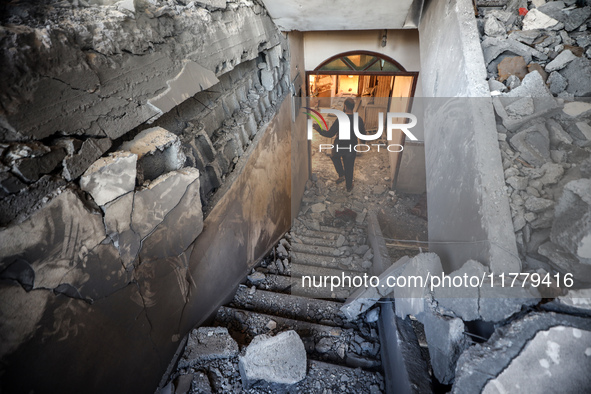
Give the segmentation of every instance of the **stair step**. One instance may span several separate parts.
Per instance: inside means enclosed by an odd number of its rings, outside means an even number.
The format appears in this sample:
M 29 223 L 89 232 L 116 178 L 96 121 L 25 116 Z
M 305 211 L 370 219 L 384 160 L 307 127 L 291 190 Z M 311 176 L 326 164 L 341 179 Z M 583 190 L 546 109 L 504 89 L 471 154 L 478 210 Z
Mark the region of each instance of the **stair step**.
M 357 288 L 336 288 L 331 291 L 330 287 L 309 287 L 311 286 L 302 287 L 302 283 L 301 276 L 308 275 L 341 275 L 342 271 L 324 269 L 316 267 L 302 266 L 303 270 L 296 270 L 295 274 L 300 276 L 287 276 L 270 273 L 265 269 L 259 268 L 258 271 L 266 275 L 265 281 L 257 281 L 256 285 L 256 289 L 296 295 L 309 298 L 316 298 L 331 299 L 337 301 L 344 302 Z M 247 280 L 247 286 L 252 287 L 253 283 Z
M 321 255 L 301 252 L 292 252 L 291 263 L 292 275 L 296 275 L 293 272 L 293 268 L 296 264 L 301 266 L 306 265 L 335 269 L 340 271 L 344 270 L 354 272 L 366 272 L 367 270 L 362 267 L 361 264 L 351 257 L 342 257 Z
M 322 246 L 329 247 L 335 247 L 336 249 L 336 240 L 338 236 L 333 239 L 325 239 L 316 237 L 304 236 L 300 236 L 296 238 L 301 241 L 301 244 L 310 245 Z M 298 244 L 298 242 L 295 242 L 291 244 L 293 245 L 294 244 Z
M 287 318 L 305 321 L 332 326 L 349 328 L 356 327 L 354 323 L 347 320 L 340 310 L 342 303 L 326 300 L 309 298 L 298 296 L 271 292 L 263 290 L 256 290 L 254 294 L 250 294 L 251 290 L 247 286 L 240 285 L 234 298 L 231 302 L 230 306 L 241 309 L 245 309 L 262 313 L 277 315 Z
M 333 233 L 314 230 L 303 227 L 302 228 L 292 229 L 292 233 L 296 238 L 305 237 L 311 237 L 329 240 L 336 240 L 340 234 Z
M 292 246 L 292 256 L 294 252 L 300 252 L 314 254 L 318 254 L 328 256 L 340 256 L 344 253 L 336 247 L 322 246 L 316 245 L 312 245 L 300 243 L 293 243 Z
M 296 331 L 304 343 L 307 352 L 312 358 L 355 367 L 376 368 L 380 366 L 379 355 L 379 344 L 377 338 L 366 338 L 352 330 L 344 330 L 340 328 L 291 319 L 228 307 L 223 307 L 218 310 L 215 321 L 215 325 L 227 327 L 235 338 L 239 337 L 243 344 L 249 343 L 258 334 L 271 334 L 288 330 Z M 268 326 L 271 321 L 275 322 L 275 327 L 271 330 Z

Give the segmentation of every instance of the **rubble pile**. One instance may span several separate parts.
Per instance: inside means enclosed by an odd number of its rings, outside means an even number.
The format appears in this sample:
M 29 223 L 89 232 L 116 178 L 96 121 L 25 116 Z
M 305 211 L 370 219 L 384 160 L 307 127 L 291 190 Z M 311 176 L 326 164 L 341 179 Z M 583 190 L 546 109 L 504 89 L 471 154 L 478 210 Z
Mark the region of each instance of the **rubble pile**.
M 591 96 L 591 5 L 587 1 L 508 1 L 504 7 L 480 7 L 478 23 L 482 36 L 482 45 L 497 122 L 497 129 L 505 177 L 519 254 L 526 272 L 557 272 L 573 274 L 577 282 L 591 283 L 591 263 L 587 242 L 591 234 L 588 217 L 590 211 L 591 141 L 591 101 L 585 97 Z

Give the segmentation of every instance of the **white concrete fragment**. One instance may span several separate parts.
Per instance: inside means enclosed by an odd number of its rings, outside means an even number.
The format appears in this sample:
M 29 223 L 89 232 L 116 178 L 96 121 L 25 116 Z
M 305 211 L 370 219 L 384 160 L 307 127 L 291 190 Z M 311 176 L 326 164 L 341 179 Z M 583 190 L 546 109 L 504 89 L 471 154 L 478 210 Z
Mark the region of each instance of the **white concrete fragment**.
M 288 384 L 293 384 L 302 380 L 306 377 L 307 357 L 304 345 L 298 334 L 295 331 L 291 330 L 279 334 L 273 337 L 266 335 L 259 335 L 255 337 L 246 349 L 244 356 L 239 356 L 239 366 L 243 384 L 247 387 L 252 383 L 258 380 L 262 380 L 273 383 Z
M 523 31 L 541 29 L 548 29 L 560 23 L 555 19 L 550 17 L 536 9 L 533 9 L 528 12 L 523 21 Z
M 563 112 L 568 115 L 572 117 L 577 117 L 586 115 L 591 113 L 591 103 L 578 101 L 573 102 L 565 103 L 564 107 Z
M 80 185 L 81 189 L 89 193 L 98 205 L 103 205 L 130 191 L 135 189 L 137 155 L 129 152 L 115 152 L 106 157 L 100 158 L 91 165 L 82 176 L 80 180 Z

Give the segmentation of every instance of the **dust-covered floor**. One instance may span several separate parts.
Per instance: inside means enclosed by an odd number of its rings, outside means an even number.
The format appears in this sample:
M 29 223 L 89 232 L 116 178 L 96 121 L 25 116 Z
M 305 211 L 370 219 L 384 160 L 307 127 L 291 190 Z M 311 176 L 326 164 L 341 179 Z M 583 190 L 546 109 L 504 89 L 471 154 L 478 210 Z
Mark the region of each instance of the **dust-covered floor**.
M 312 167 L 313 179 L 322 181 L 327 187 L 327 203 L 350 205 L 353 211 L 361 212 L 365 209 L 376 213 L 391 258 L 393 262 L 405 255 L 411 257 L 422 251 L 427 251 L 428 232 L 427 227 L 427 209 L 426 194 L 407 194 L 388 189 L 390 184 L 388 152 L 383 147 L 379 152 L 375 149 L 365 152 L 357 153 L 354 176 L 354 186 L 352 192 L 347 192 L 344 182 L 337 185 L 335 182 L 338 176 L 327 150 L 319 151 L 319 145 L 331 143 L 330 139 L 315 133 L 312 142 Z M 379 144 L 387 144 L 384 137 L 372 143 Z M 339 223 L 326 223 L 331 226 Z

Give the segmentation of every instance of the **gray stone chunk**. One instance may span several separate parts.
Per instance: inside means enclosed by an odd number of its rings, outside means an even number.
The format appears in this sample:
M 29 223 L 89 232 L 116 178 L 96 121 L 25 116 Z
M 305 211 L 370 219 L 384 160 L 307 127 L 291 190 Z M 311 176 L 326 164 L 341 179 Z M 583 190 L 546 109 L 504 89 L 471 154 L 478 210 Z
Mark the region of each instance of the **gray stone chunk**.
M 306 376 L 307 358 L 304 345 L 298 334 L 295 331 L 291 330 L 278 334 L 273 337 L 264 334 L 256 336 L 248 346 L 243 356 L 239 356 L 239 366 L 243 384 L 246 387 L 258 380 L 263 380 L 271 383 L 288 384 L 293 384 L 303 380 Z
M 509 38 L 511 38 L 520 42 L 530 45 L 532 45 L 535 40 L 540 36 L 540 31 L 538 30 L 534 30 L 522 31 L 516 30 L 518 31 L 514 31 L 509 34 Z
M 503 94 L 504 97 L 553 97 L 546 85 L 542 77 L 539 72 L 535 71 L 528 73 L 522 81 L 520 86 L 512 90 L 508 93 Z
M 2 172 L 0 175 L 0 190 L 6 194 L 13 194 L 18 192 L 27 186 L 22 182 L 15 176 L 9 172 Z
M 81 177 L 80 182 L 81 189 L 89 193 L 98 205 L 103 205 L 130 191 L 134 190 L 136 178 L 136 167 L 137 155 L 129 152 L 115 152 L 104 158 L 101 158 L 92 164 Z
M 573 254 L 566 251 L 561 247 L 552 242 L 547 242 L 539 246 L 538 251 L 539 254 L 548 258 L 549 262 L 556 270 L 565 274 L 567 273 L 572 274 L 575 281 L 582 281 L 587 283 L 591 283 L 591 266 L 587 264 L 582 264 Z
M 203 361 L 230 358 L 238 355 L 239 350 L 236 342 L 229 334 L 227 328 L 223 327 L 201 327 L 191 331 L 183 354 L 178 363 L 179 368 L 185 368 L 193 366 Z
M 568 86 L 566 91 L 577 97 L 584 97 L 591 96 L 591 61 L 585 58 L 577 58 L 571 62 L 560 72 L 568 81 Z
M 132 229 L 143 239 L 147 236 L 161 223 L 171 210 L 178 205 L 186 191 L 188 186 L 196 180 L 199 176 L 199 171 L 194 168 L 188 167 L 181 170 L 170 172 L 160 177 L 146 185 L 140 190 L 135 193 L 134 205 L 132 215 Z
M 429 284 L 427 282 L 428 275 L 433 276 L 441 275 L 443 271 L 440 260 L 437 254 L 433 253 L 421 253 L 413 257 L 409 263 L 405 265 L 399 276 L 406 278 L 407 286 L 394 288 L 394 292 L 396 301 L 396 315 L 404 319 L 408 315 L 417 316 L 423 312 L 425 304 L 424 298 L 428 291 Z M 410 277 L 420 277 L 424 281 L 413 282 Z
M 479 308 L 479 289 L 468 284 L 462 283 L 467 286 L 456 287 L 452 285 L 448 286 L 447 284 L 434 288 L 433 297 L 440 307 L 451 312 L 465 321 L 471 321 L 480 319 Z M 489 268 L 474 260 L 469 260 L 459 269 L 449 274 L 452 284 L 455 277 L 463 277 L 466 273 L 469 277 L 474 276 L 480 278 L 484 275 L 488 274 Z
M 570 50 L 565 50 L 559 54 L 559 55 L 546 65 L 545 70 L 549 73 L 560 70 L 567 66 L 569 63 L 577 58 Z
M 515 149 L 519 151 L 522 158 L 529 163 L 536 166 L 540 166 L 550 160 L 549 137 L 542 132 L 538 131 L 539 127 L 533 126 L 516 134 L 510 139 L 510 143 Z
M 579 348 L 571 350 L 581 353 L 585 352 L 577 335 L 573 328 L 583 331 L 591 331 L 591 320 L 578 317 L 551 313 L 532 313 L 505 326 L 499 327 L 487 342 L 470 347 L 460 357 L 457 363 L 455 380 L 451 393 L 480 393 L 490 380 L 494 380 L 506 370 L 511 369 L 516 373 L 510 381 L 514 384 L 519 384 L 522 390 L 541 380 L 549 386 L 538 386 L 530 392 L 584 392 L 589 385 L 578 386 L 582 381 L 587 382 L 590 376 L 587 372 L 589 368 L 583 368 L 579 365 L 573 366 L 568 359 L 571 355 L 556 347 L 546 337 L 545 332 L 553 327 L 559 327 L 559 331 L 563 333 L 558 336 L 564 339 L 570 339 L 565 343 L 575 344 Z M 532 343 L 536 349 L 540 346 L 543 351 L 541 355 L 525 365 L 514 369 L 511 363 L 530 351 L 525 347 Z M 539 362 L 544 358 L 554 371 L 550 376 L 546 377 L 544 363 Z M 554 368 L 562 368 L 552 360 L 557 353 L 560 358 L 562 367 L 569 369 L 560 371 Z M 590 356 L 584 361 L 578 355 L 570 361 L 589 363 Z M 547 390 L 548 387 L 554 387 L 553 378 L 560 385 L 554 389 Z M 542 331 L 542 341 L 538 340 L 532 341 Z M 521 391 L 518 389 L 507 387 L 507 392 Z M 537 364 L 535 368 L 542 367 L 542 371 L 534 368 L 533 364 Z
M 471 341 L 467 339 L 464 333 L 465 329 L 464 323 L 461 319 L 457 318 L 444 317 L 436 313 L 433 309 L 429 308 L 425 313 L 422 319 L 429 350 L 429 354 L 434 374 L 438 381 L 444 384 L 449 384 L 454 381 L 456 364 L 457 360 L 465 349 L 470 345 Z
M 501 92 L 505 92 L 507 89 L 507 88 L 503 83 L 498 81 L 494 79 L 491 79 L 488 81 L 491 92 L 497 91 Z
M 591 115 L 591 103 L 587 102 L 579 101 L 573 101 L 571 102 L 565 103 L 563 110 L 564 114 L 571 118 L 585 117 L 586 116 Z
M 186 158 L 181 148 L 181 141 L 176 135 L 160 127 L 154 127 L 143 131 L 136 136 L 133 140 L 122 144 L 120 150 L 129 151 L 137 155 L 138 159 L 138 166 L 143 180 L 152 180 L 167 172 L 177 170 L 183 167 Z
M 0 226 L 5 226 L 13 221 L 20 222 L 35 210 L 43 198 L 53 192 L 66 183 L 63 179 L 57 178 L 47 175 L 45 175 L 32 185 L 16 194 L 10 195 L 0 201 Z
M 551 302 L 544 305 L 543 309 L 559 312 L 580 315 L 586 315 L 591 317 L 591 288 L 570 290 L 567 293 L 556 298 Z
M 110 139 L 106 138 L 102 139 L 88 139 L 82 143 L 80 150 L 75 154 L 70 155 L 63 160 L 63 175 L 66 180 L 71 181 L 81 176 L 91 164 L 99 158 L 111 147 L 112 143 Z
M 505 283 L 505 287 L 501 286 L 500 280 L 496 276 L 494 284 L 491 284 L 490 278 L 486 277 L 481 288 L 480 287 L 479 312 L 482 320 L 489 322 L 501 322 L 521 311 L 524 306 L 530 306 L 538 304 L 541 298 L 537 289 L 528 285 L 522 286 L 522 282 L 516 282 L 512 287 Z
M 544 185 L 549 185 L 557 183 L 562 177 L 564 173 L 564 169 L 562 165 L 551 163 L 545 163 L 541 169 L 544 170 L 544 175 L 538 180 Z
M 521 354 L 510 362 L 508 367 L 498 376 L 487 383 L 482 393 L 486 394 L 499 393 L 499 386 L 506 392 L 519 392 L 525 384 L 530 392 L 584 392 L 591 386 L 591 375 L 579 371 L 588 371 L 591 367 L 591 348 L 585 346 L 591 343 L 591 331 L 571 327 L 557 326 L 544 331 L 538 332 L 535 336 L 525 347 Z
M 591 179 L 580 179 L 569 182 L 565 185 L 563 193 L 555 209 L 555 219 L 552 227 L 551 240 L 577 256 L 584 263 L 591 264 Z
M 387 278 L 391 276 L 397 276 L 410 261 L 409 257 L 404 256 L 384 271 L 379 277 L 379 285 L 376 287 L 371 286 L 367 288 L 359 288 L 351 295 L 340 309 L 343 314 L 350 320 L 354 320 L 360 314 L 366 311 L 374 305 L 376 304 L 379 299 L 389 294 L 392 290 L 386 283 Z M 370 252 L 370 248 L 366 252 Z
M 545 61 L 548 57 L 543 53 L 511 38 L 488 37 L 483 40 L 482 44 L 484 58 L 487 65 L 500 56 L 503 52 L 509 52 L 524 58 L 526 65 L 532 61 L 532 56 Z
M 554 206 L 554 201 L 542 198 L 539 198 L 534 196 L 530 196 L 525 202 L 526 209 L 532 212 L 537 213 L 541 212 Z
M 37 181 L 42 175 L 47 174 L 54 170 L 66 155 L 65 151 L 61 148 L 57 148 L 46 154 L 39 157 L 29 157 L 17 160 L 15 162 L 13 166 L 13 172 L 29 183 Z
M 533 98 L 529 97 L 525 97 L 517 100 L 505 107 L 506 112 L 510 116 L 527 116 L 533 114 L 535 109 L 534 104 Z
M 261 83 L 266 90 L 268 91 L 272 91 L 275 85 L 274 77 L 273 74 L 273 70 L 269 69 L 264 69 L 262 70 L 261 71 Z
M 570 145 L 573 141 L 572 137 L 565 131 L 559 123 L 552 119 L 550 119 L 545 123 L 549 133 L 549 137 L 551 145 L 555 147 L 561 144 L 566 144 Z
M 504 24 L 492 16 L 487 16 L 485 19 L 484 30 L 486 35 L 492 37 L 497 36 L 504 35 L 506 32 Z

